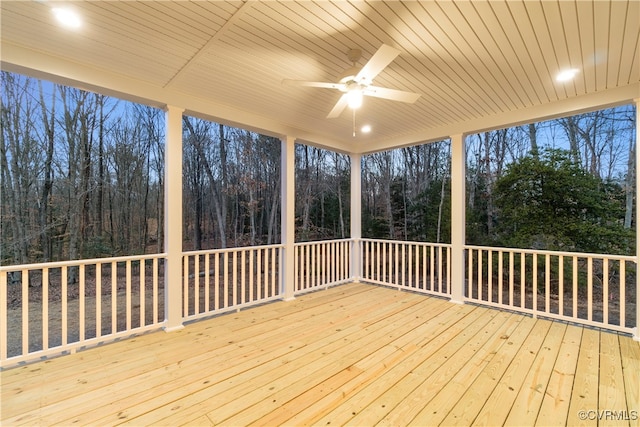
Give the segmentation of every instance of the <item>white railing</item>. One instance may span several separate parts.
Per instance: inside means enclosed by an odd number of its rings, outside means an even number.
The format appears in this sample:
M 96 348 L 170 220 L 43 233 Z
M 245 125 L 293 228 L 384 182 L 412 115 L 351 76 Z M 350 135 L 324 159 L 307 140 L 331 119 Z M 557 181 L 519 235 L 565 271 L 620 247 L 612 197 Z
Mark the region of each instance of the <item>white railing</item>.
M 541 316 L 631 333 L 636 324 L 634 305 L 627 306 L 627 301 L 637 301 L 636 290 L 636 272 L 635 257 L 609 255 L 472 246 L 467 246 L 465 297 L 469 301 L 529 313 L 535 316 Z
M 280 264 L 283 245 L 260 246 L 183 252 L 183 318 L 187 321 L 249 306 L 275 299 L 280 298 Z
M 79 348 L 161 327 L 164 322 L 164 254 L 147 255 L 8 266 L 0 267 L 0 366 L 8 365 L 35 359 L 52 354 L 74 351 Z
M 350 273 L 350 261 L 352 240 L 348 239 L 321 241 L 296 243 L 294 247 L 294 293 L 298 294 L 347 282 L 351 280 Z
M 447 244 L 369 239 L 361 239 L 362 267 L 362 281 L 386 285 L 441 296 L 449 296 L 451 292 L 450 280 L 451 258 L 451 245 Z
M 165 326 L 165 254 L 148 255 L 0 267 L 0 368 L 54 354 L 66 352 Z M 633 333 L 637 323 L 635 305 L 636 298 L 636 257 L 472 246 L 466 246 L 465 301 L 629 333 Z M 294 244 L 293 293 L 298 294 L 359 279 L 366 282 L 446 297 L 451 296 L 451 245 L 374 239 L 342 239 Z M 182 321 L 189 321 L 282 298 L 283 258 L 284 245 L 263 246 L 183 252 Z M 353 268 L 361 273 L 352 278 Z

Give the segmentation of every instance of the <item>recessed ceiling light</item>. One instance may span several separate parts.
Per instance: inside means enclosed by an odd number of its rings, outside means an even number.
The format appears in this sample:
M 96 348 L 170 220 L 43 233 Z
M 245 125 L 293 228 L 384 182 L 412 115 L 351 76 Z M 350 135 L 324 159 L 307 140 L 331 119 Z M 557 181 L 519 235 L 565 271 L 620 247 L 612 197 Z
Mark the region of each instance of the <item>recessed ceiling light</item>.
M 363 133 L 367 133 L 371 132 L 371 128 L 372 129 L 370 125 L 364 125 L 363 127 L 362 125 L 361 132 Z
M 52 11 L 59 23 L 66 27 L 73 28 L 79 28 L 82 22 L 79 15 L 74 11 L 68 8 L 63 8 L 57 7 L 52 9 Z
M 567 69 L 560 72 L 558 74 L 555 79 L 559 82 L 565 82 L 571 80 L 576 76 L 579 71 L 580 70 L 573 68 L 575 69 Z

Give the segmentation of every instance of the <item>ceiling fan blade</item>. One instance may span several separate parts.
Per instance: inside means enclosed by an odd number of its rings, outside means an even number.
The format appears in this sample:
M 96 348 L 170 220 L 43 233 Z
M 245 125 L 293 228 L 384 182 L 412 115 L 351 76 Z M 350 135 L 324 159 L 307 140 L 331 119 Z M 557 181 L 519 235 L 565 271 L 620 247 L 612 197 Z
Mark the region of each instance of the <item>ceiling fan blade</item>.
M 348 104 L 348 98 L 346 93 L 341 96 L 341 97 L 327 116 L 327 118 L 337 118 L 342 112 L 346 107 Z
M 355 79 L 358 83 L 365 79 L 365 82 L 369 83 L 389 64 L 400 54 L 400 50 L 397 49 L 388 45 L 383 44 L 358 73 Z
M 324 82 L 300 81 L 301 80 L 284 79 L 281 84 L 293 86 L 317 87 L 321 88 L 336 89 L 341 89 L 342 85 L 340 84 Z
M 408 103 L 414 103 L 421 96 L 420 94 L 386 88 L 374 86 L 368 86 L 363 92 L 364 95 L 380 98 L 403 102 Z

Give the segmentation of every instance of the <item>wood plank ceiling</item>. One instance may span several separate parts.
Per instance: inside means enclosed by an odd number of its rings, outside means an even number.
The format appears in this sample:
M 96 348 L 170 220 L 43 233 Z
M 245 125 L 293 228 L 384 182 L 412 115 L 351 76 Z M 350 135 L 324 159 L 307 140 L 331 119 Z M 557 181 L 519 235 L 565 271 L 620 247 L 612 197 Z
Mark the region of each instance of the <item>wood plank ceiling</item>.
M 634 1 L 476 1 L 268 1 L 156 2 L 130 1 L 70 2 L 65 5 L 77 10 L 84 24 L 76 30 L 61 28 L 54 20 L 50 9 L 63 3 L 42 1 L 0 1 L 2 68 L 73 84 L 157 106 L 169 104 L 185 108 L 187 113 L 276 135 L 287 135 L 342 151 L 365 152 L 513 124 L 531 120 L 628 102 L 640 96 L 640 2 Z M 335 82 L 351 64 L 346 53 L 351 48 L 362 49 L 362 57 L 356 65 L 361 68 L 383 43 L 398 48 L 402 53 L 375 78 L 374 85 L 422 94 L 417 103 L 409 104 L 367 97 L 355 117 L 357 125 L 370 124 L 373 132 L 352 137 L 353 117 L 349 109 L 335 119 L 325 118 L 342 93 L 335 90 L 282 85 L 283 79 Z M 576 79 L 559 84 L 554 76 L 564 68 L 579 69 Z

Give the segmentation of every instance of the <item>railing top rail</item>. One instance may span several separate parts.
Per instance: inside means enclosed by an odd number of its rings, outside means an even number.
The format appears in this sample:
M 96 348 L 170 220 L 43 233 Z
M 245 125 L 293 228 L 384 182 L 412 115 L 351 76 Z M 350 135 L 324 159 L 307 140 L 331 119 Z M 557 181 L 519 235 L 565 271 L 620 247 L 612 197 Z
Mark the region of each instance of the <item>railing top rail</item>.
M 196 255 L 200 255 L 217 253 L 232 252 L 237 252 L 270 248 L 280 248 L 284 247 L 284 244 L 273 244 L 269 245 L 265 245 L 249 246 L 226 248 L 221 248 L 204 250 L 184 251 L 182 253 L 183 256 Z
M 513 252 L 529 254 L 546 255 L 572 257 L 574 256 L 582 258 L 605 258 L 613 260 L 636 261 L 636 256 L 589 253 L 542 250 L 518 248 L 498 247 L 468 245 L 464 245 L 466 249 L 499 251 L 506 252 Z
M 399 244 L 412 244 L 427 245 L 439 247 L 451 247 L 451 243 L 438 243 L 430 242 L 412 241 L 408 240 L 406 241 L 398 240 L 382 239 L 366 238 L 362 238 L 361 241 L 366 242 L 379 242 Z
M 356 239 L 349 238 L 345 238 L 343 239 L 330 239 L 324 240 L 310 241 L 298 242 L 294 243 L 294 246 L 301 246 L 308 245 L 323 244 L 337 242 L 348 242 L 358 240 Z
M 104 264 L 114 262 L 120 262 L 144 260 L 147 259 L 162 258 L 166 257 L 166 253 L 159 253 L 155 254 L 149 254 L 135 255 L 116 257 L 100 258 L 86 259 L 62 261 L 58 261 L 42 263 L 25 264 L 0 266 L 0 272 L 5 271 L 30 270 L 48 268 L 53 268 L 75 266 L 91 264 Z

